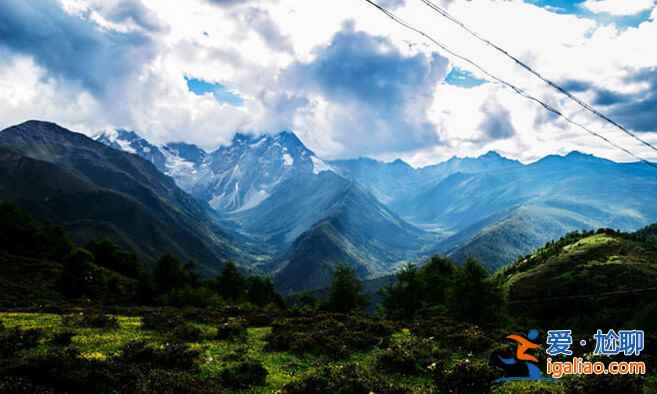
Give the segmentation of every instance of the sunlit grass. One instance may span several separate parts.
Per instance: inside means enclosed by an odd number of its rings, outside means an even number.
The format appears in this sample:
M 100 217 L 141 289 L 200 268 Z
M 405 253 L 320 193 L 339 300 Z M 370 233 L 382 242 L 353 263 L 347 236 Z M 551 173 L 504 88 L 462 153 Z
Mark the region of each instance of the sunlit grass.
M 76 334 L 73 338 L 73 345 L 80 349 L 81 353 L 89 358 L 103 359 L 118 354 L 123 347 L 129 342 L 142 340 L 145 341 L 155 341 L 160 340 L 158 336 L 152 332 L 141 329 L 141 318 L 137 317 L 126 317 L 120 316 L 118 319 L 120 327 L 117 329 L 105 329 L 83 328 L 74 330 Z
M 35 313 L 0 313 L 0 321 L 8 328 L 35 329 L 55 330 L 61 327 L 61 317 L 55 314 Z
M 266 352 L 265 347 L 265 339 L 271 330 L 268 326 L 261 328 L 249 328 L 247 338 L 242 341 L 208 340 L 193 346 L 203 351 L 204 362 L 201 367 L 201 374 L 208 377 L 218 375 L 220 371 L 244 358 L 250 358 L 261 362 L 268 372 L 267 383 L 263 388 L 258 389 L 258 392 L 268 393 L 274 391 L 287 383 L 320 365 L 318 358 L 310 356 L 300 356 L 286 352 Z
M 206 378 L 218 377 L 222 370 L 244 359 L 251 359 L 261 362 L 268 372 L 266 386 L 246 390 L 250 393 L 274 393 L 280 390 L 285 384 L 313 373 L 326 364 L 338 365 L 355 364 L 363 368 L 373 370 L 377 369 L 377 360 L 383 349 L 376 348 L 369 351 L 357 352 L 342 360 L 336 360 L 327 356 L 299 355 L 288 352 L 270 352 L 266 350 L 266 337 L 271 331 L 270 327 L 249 328 L 244 339 L 235 341 L 215 339 L 217 330 L 216 326 L 205 324 L 193 324 L 202 330 L 202 338 L 199 342 L 190 343 L 190 347 L 200 352 L 200 376 Z M 46 352 L 49 346 L 47 342 L 53 333 L 68 329 L 74 330 L 73 345 L 79 349 L 82 356 L 91 360 L 105 360 L 118 354 L 128 342 L 141 340 L 153 344 L 161 344 L 167 339 L 157 332 L 142 329 L 140 317 L 118 316 L 119 327 L 115 329 L 75 328 L 63 327 L 61 316 L 53 314 L 31 313 L 0 313 L 0 320 L 7 328 L 42 329 L 46 334 L 40 346 L 30 352 Z M 493 386 L 493 393 L 562 393 L 561 385 L 548 382 L 510 382 Z M 431 392 L 435 390 L 430 374 L 411 375 L 384 373 L 387 377 L 402 385 L 412 393 L 418 394 Z M 393 334 L 390 340 L 394 343 L 401 343 L 413 337 L 409 330 L 404 329 Z M 448 365 L 473 356 L 468 354 L 452 353 Z

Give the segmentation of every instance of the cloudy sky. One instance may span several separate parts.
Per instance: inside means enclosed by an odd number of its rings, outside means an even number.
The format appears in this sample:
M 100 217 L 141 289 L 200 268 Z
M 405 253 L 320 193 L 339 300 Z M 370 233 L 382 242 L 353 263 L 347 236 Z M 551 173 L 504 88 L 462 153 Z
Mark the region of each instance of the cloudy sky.
M 188 141 L 209 149 L 230 141 L 234 132 L 269 133 L 292 128 L 313 151 L 326 158 L 368 156 L 388 160 L 400 157 L 417 166 L 438 162 L 452 156 L 477 156 L 491 149 L 528 163 L 547 154 L 578 150 L 621 161 L 635 160 L 491 80 L 475 68 L 449 55 L 424 37 L 401 27 L 363 0 L 76 0 L 0 1 L 0 128 L 31 119 L 49 120 L 90 135 L 108 128 L 133 129 L 153 142 Z M 645 139 L 657 144 L 657 11 L 653 0 L 474 0 L 438 1 L 455 17 Z M 460 54 L 467 56 L 494 74 L 513 83 L 642 157 L 657 161 L 657 154 L 581 109 L 512 62 L 428 8 L 421 0 L 373 0 Z

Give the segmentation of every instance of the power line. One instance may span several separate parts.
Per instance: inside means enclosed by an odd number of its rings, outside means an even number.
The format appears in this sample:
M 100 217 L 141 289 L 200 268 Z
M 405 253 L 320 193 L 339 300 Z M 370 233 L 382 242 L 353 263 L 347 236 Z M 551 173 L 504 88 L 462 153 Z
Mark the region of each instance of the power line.
M 535 304 L 539 303 L 553 302 L 556 300 L 564 300 L 587 299 L 595 299 L 619 296 L 628 294 L 633 295 L 638 295 L 643 293 L 657 291 L 657 287 L 649 287 L 649 288 L 621 290 L 611 291 L 592 294 L 577 295 L 547 296 L 530 299 L 518 299 L 507 302 L 510 304 Z
M 497 50 L 539 79 L 547 84 L 551 87 L 569 98 L 588 111 L 601 118 L 614 126 L 631 137 L 652 149 L 657 151 L 657 147 L 633 133 L 617 122 L 607 116 L 590 105 L 572 94 L 564 88 L 551 80 L 545 77 L 537 71 L 516 57 L 512 55 L 507 51 L 474 31 L 457 19 L 449 14 L 446 10 L 437 5 L 430 0 L 420 0 L 442 16 L 459 26 L 474 37 Z
M 365 1 L 405 28 L 422 36 L 433 43 L 452 56 L 474 67 L 489 78 L 511 89 L 516 93 L 536 103 L 565 120 L 569 123 L 582 129 L 588 133 L 604 141 L 610 145 L 624 152 L 638 160 L 652 167 L 657 168 L 657 165 L 635 154 L 629 150 L 615 143 L 608 138 L 580 123 L 570 118 L 557 109 L 528 93 L 522 89 L 492 74 L 482 67 L 470 59 L 455 52 L 434 38 L 423 31 L 409 24 L 385 8 L 370 0 L 363 0 Z

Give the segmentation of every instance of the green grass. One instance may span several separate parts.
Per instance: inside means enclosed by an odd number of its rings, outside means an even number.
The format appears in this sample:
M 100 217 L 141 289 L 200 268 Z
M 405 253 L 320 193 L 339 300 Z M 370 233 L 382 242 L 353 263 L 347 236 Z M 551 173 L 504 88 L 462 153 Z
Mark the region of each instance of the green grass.
M 375 369 L 378 355 L 383 351 L 377 348 L 370 351 L 355 353 L 343 360 L 338 360 L 310 355 L 299 355 L 287 352 L 269 352 L 265 350 L 267 336 L 271 331 L 270 327 L 248 328 L 246 339 L 236 341 L 216 340 L 216 326 L 201 324 L 194 324 L 203 331 L 202 340 L 189 345 L 201 353 L 200 376 L 208 378 L 215 377 L 224 369 L 247 357 L 261 362 L 268 372 L 266 385 L 248 390 L 247 393 L 274 393 L 280 390 L 285 384 L 310 374 L 328 363 L 333 365 L 355 363 L 367 369 Z M 79 348 L 84 357 L 102 360 L 115 355 L 130 341 L 143 340 L 153 344 L 163 343 L 165 339 L 155 332 L 142 329 L 140 317 L 118 316 L 119 329 L 106 329 L 78 328 L 74 329 L 73 345 Z M 45 338 L 40 346 L 29 352 L 45 352 L 48 347 L 49 336 L 53 333 L 64 329 L 61 316 L 52 314 L 32 313 L 0 313 L 0 320 L 7 328 L 41 329 L 46 332 Z M 543 382 L 510 382 L 493 386 L 493 393 L 531 393 L 535 392 L 562 393 L 560 385 L 550 384 Z M 408 388 L 410 392 L 417 394 L 432 392 L 432 381 L 428 374 L 416 376 L 397 374 L 386 374 L 387 378 Z M 409 339 L 412 333 L 405 329 L 393 334 L 391 341 L 399 343 Z M 467 358 L 475 359 L 471 354 L 453 353 L 448 364 L 452 364 Z
M 203 338 L 200 342 L 190 343 L 191 348 L 201 351 L 201 375 L 205 377 L 217 376 L 223 369 L 232 365 L 245 356 L 260 361 L 269 373 L 266 386 L 256 389 L 255 392 L 264 393 L 275 392 L 287 383 L 314 370 L 330 360 L 309 355 L 301 356 L 286 352 L 265 352 L 265 339 L 271 329 L 267 327 L 259 328 L 249 328 L 247 338 L 242 341 L 215 340 L 216 328 L 209 325 L 195 324 L 203 331 Z M 124 345 L 132 341 L 143 340 L 152 343 L 161 343 L 165 340 L 158 333 L 142 329 L 140 317 L 118 316 L 120 328 L 111 330 L 106 329 L 78 328 L 74 329 L 73 345 L 80 349 L 82 355 L 88 358 L 102 360 L 118 354 Z M 53 333 L 64 329 L 61 316 L 53 314 L 31 313 L 15 313 L 0 313 L 0 320 L 8 328 L 41 329 L 48 333 Z M 349 360 L 371 365 L 375 362 L 375 352 L 354 354 Z M 48 346 L 44 343 L 31 352 L 45 352 Z
M 203 340 L 189 345 L 201 352 L 201 376 L 210 378 L 217 375 L 225 368 L 246 357 L 260 361 L 269 373 L 266 385 L 248 392 L 271 393 L 275 392 L 291 381 L 311 373 L 327 363 L 339 364 L 356 363 L 367 368 L 374 367 L 380 350 L 376 349 L 368 352 L 358 352 L 343 360 L 336 361 L 329 358 L 310 355 L 299 355 L 287 352 L 269 352 L 265 351 L 266 337 L 271 331 L 270 327 L 249 328 L 245 339 L 241 341 L 215 340 L 216 328 L 210 325 L 196 324 L 203 332 Z M 131 341 L 142 340 L 152 343 L 161 343 L 164 339 L 158 333 L 142 329 L 140 317 L 118 316 L 120 327 L 114 330 L 87 328 L 74 328 L 73 345 L 77 347 L 85 357 L 102 360 L 118 354 L 125 344 Z M 15 313 L 0 313 L 0 320 L 7 328 L 40 329 L 46 331 L 46 340 L 50 334 L 64 329 L 61 316 L 53 314 L 33 313 Z M 430 379 L 426 377 L 399 376 L 394 378 L 417 393 L 425 392 L 431 383 Z M 410 331 L 404 330 L 394 335 L 392 341 L 400 341 L 410 336 Z M 45 342 L 31 352 L 45 352 L 48 346 Z
M 271 332 L 269 327 L 263 328 L 249 328 L 247 338 L 243 341 L 228 341 L 208 340 L 192 345 L 203 352 L 203 363 L 201 367 L 201 374 L 208 377 L 217 375 L 225 368 L 236 362 L 244 356 L 260 361 L 269 373 L 266 386 L 260 388 L 258 392 L 268 393 L 274 391 L 295 378 L 310 370 L 317 365 L 318 359 L 310 356 L 304 357 L 285 352 L 265 352 L 265 337 Z

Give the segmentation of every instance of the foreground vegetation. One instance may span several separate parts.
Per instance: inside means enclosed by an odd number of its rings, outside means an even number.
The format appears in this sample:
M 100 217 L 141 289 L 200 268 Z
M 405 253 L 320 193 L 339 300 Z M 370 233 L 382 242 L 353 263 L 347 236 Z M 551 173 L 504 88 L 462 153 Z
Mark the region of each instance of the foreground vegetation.
M 527 373 L 500 366 L 495 360 L 515 354 L 515 345 L 504 339 L 511 333 L 525 333 L 530 329 L 571 328 L 576 335 L 590 338 L 592 327 L 646 329 L 646 347 L 638 360 L 646 362 L 648 373 L 653 374 L 657 354 L 654 312 L 657 304 L 650 286 L 657 287 L 657 246 L 653 229 L 632 235 L 609 230 L 570 234 L 492 275 L 473 259 L 460 266 L 443 257 L 433 257 L 420 266 L 403 266 L 393 282 L 380 291 L 381 303 L 372 314 L 362 284 L 349 266 L 336 267 L 331 288 L 319 299 L 308 293 L 284 300 L 276 291 L 270 279 L 246 273 L 227 263 L 219 276 L 205 279 L 197 277 L 193 262 L 183 263 L 166 254 L 152 267 L 143 267 L 135 254 L 104 239 L 76 246 L 61 229 L 38 223 L 10 204 L 0 204 L 0 379 L 1 393 L 356 393 L 597 393 L 649 393 L 657 391 L 657 380 L 651 375 L 644 377 L 565 377 L 559 382 L 516 382 L 491 384 L 496 378 Z M 642 289 L 639 309 L 626 302 L 639 299 L 632 289 Z M 584 348 L 581 356 L 591 357 L 592 348 Z M 542 364 L 546 353 L 536 352 Z
M 429 393 L 433 392 L 502 393 L 574 393 L 597 392 L 650 393 L 656 388 L 654 382 L 626 376 L 621 378 L 564 378 L 561 383 L 543 382 L 490 384 L 504 372 L 489 364 L 488 360 L 494 352 L 515 351 L 499 343 L 501 332 L 490 332 L 475 326 L 442 319 L 418 321 L 406 328 L 392 322 L 337 314 L 306 315 L 290 313 L 269 324 L 248 318 L 252 312 L 242 311 L 232 318 L 222 313 L 207 314 L 197 310 L 133 310 L 124 313 L 140 312 L 142 316 L 103 316 L 90 311 L 67 314 L 8 312 L 0 314 L 3 327 L 0 331 L 0 392 L 7 393 L 114 393 L 217 393 L 234 392 L 257 393 Z M 170 324 L 182 324 L 189 327 L 184 330 Z

